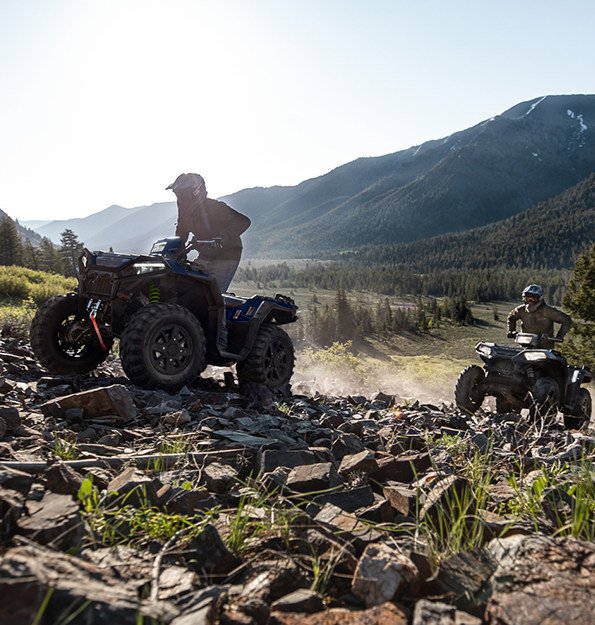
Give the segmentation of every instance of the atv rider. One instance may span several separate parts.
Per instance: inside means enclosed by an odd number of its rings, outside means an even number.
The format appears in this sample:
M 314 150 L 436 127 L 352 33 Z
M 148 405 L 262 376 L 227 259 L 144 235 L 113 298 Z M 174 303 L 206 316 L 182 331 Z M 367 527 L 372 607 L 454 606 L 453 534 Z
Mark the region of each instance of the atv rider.
M 532 284 L 524 289 L 522 293 L 523 304 L 513 309 L 508 316 L 508 338 L 515 338 L 517 321 L 521 320 L 521 330 L 528 333 L 544 335 L 539 342 L 537 347 L 544 349 L 550 349 L 554 348 L 554 342 L 545 338 L 553 336 L 555 322 L 561 325 L 555 338 L 562 340 L 569 330 L 572 322 L 571 316 L 553 307 L 546 304 L 543 297 L 544 291 L 540 285 Z
M 179 175 L 174 182 L 165 189 L 172 189 L 177 198 L 178 216 L 175 234 L 180 237 L 185 245 L 191 231 L 196 239 L 214 241 L 214 243 L 194 244 L 200 255 L 200 261 L 209 275 L 215 278 L 220 292 L 226 293 L 239 264 L 242 252 L 241 234 L 252 224 L 249 218 L 233 209 L 223 202 L 208 198 L 204 178 L 196 173 L 185 173 Z M 225 315 L 220 316 L 217 344 L 221 353 L 227 352 L 227 331 Z
M 185 244 L 191 231 L 198 240 L 215 240 L 215 244 L 200 244 L 196 246 L 200 253 L 200 262 L 205 265 L 207 273 L 216 279 L 220 292 L 225 293 L 229 287 L 240 261 L 242 250 L 241 234 L 252 224 L 249 218 L 229 207 L 226 203 L 208 198 L 204 178 L 196 173 L 185 173 L 179 175 L 173 183 L 167 187 L 175 193 L 177 199 L 178 217 L 175 234 L 181 238 Z

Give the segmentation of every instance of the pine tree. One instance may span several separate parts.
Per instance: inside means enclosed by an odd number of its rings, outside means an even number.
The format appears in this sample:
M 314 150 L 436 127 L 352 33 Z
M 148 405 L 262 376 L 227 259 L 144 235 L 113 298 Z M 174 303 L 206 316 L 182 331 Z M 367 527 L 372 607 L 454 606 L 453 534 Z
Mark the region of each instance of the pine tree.
M 45 271 L 49 272 L 58 273 L 62 273 L 62 266 L 60 253 L 54 244 L 47 237 L 43 237 L 40 246 L 40 268 Z
M 75 276 L 78 265 L 78 259 L 83 250 L 83 244 L 79 242 L 77 235 L 71 230 L 71 229 L 67 229 L 61 233 L 61 241 L 60 253 L 62 261 L 62 267 L 64 275 L 69 276 Z
M 4 217 L 0 222 L 0 265 L 16 265 L 20 264 L 22 255 L 21 252 L 21 244 L 15 222 L 8 217 Z
M 595 244 L 592 244 L 589 250 L 577 259 L 573 274 L 563 297 L 563 306 L 573 315 L 573 325 L 564 350 L 569 357 L 579 363 L 588 365 L 592 370 L 595 366 Z

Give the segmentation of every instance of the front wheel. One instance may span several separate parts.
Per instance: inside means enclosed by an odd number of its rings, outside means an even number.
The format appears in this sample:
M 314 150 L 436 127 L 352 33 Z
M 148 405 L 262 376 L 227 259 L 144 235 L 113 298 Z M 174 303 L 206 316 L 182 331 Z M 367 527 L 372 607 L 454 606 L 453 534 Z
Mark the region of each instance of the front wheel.
M 496 412 L 499 414 L 507 414 L 513 412 L 518 412 L 521 408 L 519 404 L 515 402 L 514 403 L 502 397 L 497 397 L 495 402 L 496 406 Z
M 279 389 L 290 381 L 293 372 L 295 359 L 292 341 L 284 330 L 273 324 L 263 323 L 259 330 L 251 351 L 246 360 L 237 364 L 237 375 L 240 385 L 251 382 L 263 384 L 273 390 Z
M 588 424 L 591 417 L 592 407 L 592 399 L 589 391 L 584 388 L 580 388 L 578 392 L 576 415 L 564 415 L 564 424 L 567 429 L 579 429 Z
M 52 374 L 82 374 L 90 372 L 106 359 L 113 341 L 112 337 L 104 336 L 105 350 L 101 347 L 88 319 L 79 312 L 79 296 L 75 293 L 53 296 L 40 306 L 32 321 L 30 335 L 33 352 L 40 363 Z
M 458 378 L 455 389 L 455 401 L 458 408 L 467 412 L 474 412 L 479 409 L 485 398 L 485 391 L 482 387 L 482 383 L 486 377 L 483 369 L 477 365 L 470 365 L 463 370 Z
M 161 387 L 168 390 L 175 390 L 193 381 L 205 369 L 205 340 L 202 328 L 196 317 L 186 308 L 173 304 L 151 304 L 141 309 L 130 319 L 121 335 L 120 344 L 120 351 L 122 366 L 128 378 L 134 383 L 144 388 Z

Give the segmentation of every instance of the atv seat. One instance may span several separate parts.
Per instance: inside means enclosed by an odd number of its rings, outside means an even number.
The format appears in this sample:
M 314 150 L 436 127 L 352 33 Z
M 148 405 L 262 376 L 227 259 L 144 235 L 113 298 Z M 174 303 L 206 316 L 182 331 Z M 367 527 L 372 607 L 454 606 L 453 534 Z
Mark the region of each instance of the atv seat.
M 226 309 L 234 309 L 240 306 L 245 303 L 245 299 L 230 295 L 222 294 L 224 301 Z

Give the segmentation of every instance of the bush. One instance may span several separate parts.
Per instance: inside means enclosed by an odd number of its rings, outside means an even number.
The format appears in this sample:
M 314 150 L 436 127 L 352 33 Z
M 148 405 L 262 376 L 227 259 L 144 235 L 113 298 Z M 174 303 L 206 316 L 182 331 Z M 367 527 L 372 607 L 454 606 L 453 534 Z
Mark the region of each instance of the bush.
M 28 340 L 31 323 L 36 311 L 36 307 L 31 299 L 27 299 L 22 302 L 20 306 L 0 306 L 0 336 L 4 338 L 11 338 Z
M 72 291 L 76 285 L 76 280 L 72 278 L 66 278 L 60 275 L 14 266 L 0 266 L 0 298 L 19 302 L 25 300 L 30 299 L 37 305 L 41 304 L 51 296 Z

